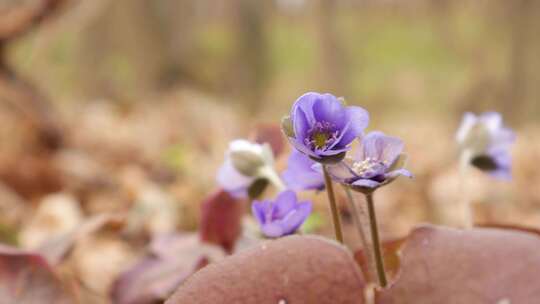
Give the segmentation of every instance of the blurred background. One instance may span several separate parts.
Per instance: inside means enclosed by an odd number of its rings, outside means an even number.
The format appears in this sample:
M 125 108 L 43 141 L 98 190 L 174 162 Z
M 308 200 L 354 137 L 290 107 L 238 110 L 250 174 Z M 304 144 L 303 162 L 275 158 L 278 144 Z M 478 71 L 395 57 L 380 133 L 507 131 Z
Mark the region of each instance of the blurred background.
M 528 0 L 453 1 L 447 0 L 286 0 L 264 1 L 240 0 L 159 0 L 0 0 L 0 240 L 31 248 L 50 236 L 75 226 L 88 216 L 109 212 L 128 214 L 131 229 L 157 232 L 178 229 L 188 231 L 197 229 L 201 201 L 216 188 L 215 174 L 230 139 L 253 137 L 255 130 L 277 124 L 297 97 L 307 91 L 330 92 L 371 112 L 370 130 L 377 129 L 404 139 L 414 180 L 401 179 L 377 193 L 378 212 L 383 238 L 399 237 L 420 221 L 459 226 L 461 214 L 455 204 L 460 200 L 457 149 L 453 137 L 464 112 L 501 111 L 507 125 L 516 130 L 518 138 L 513 150 L 514 176 L 512 182 L 500 182 L 474 171 L 468 182 L 477 222 L 540 227 L 540 84 L 540 1 Z M 123 264 L 145 245 L 102 235 L 99 245 L 92 243 L 92 248 L 114 253 Z M 317 218 L 306 228 L 312 232 L 332 235 L 324 194 L 303 194 L 317 201 Z M 109 279 L 92 281 L 94 290 L 107 290 Z M 278 159 L 278 168 L 285 168 L 287 152 Z M 80 273 L 91 272 L 93 268 L 81 262 Z

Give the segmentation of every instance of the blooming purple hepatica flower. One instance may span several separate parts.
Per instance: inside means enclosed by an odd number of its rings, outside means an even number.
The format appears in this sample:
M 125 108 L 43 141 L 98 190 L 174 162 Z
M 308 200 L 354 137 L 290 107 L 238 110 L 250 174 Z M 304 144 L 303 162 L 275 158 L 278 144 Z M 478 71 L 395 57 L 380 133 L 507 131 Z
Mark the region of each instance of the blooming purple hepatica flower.
M 278 195 L 275 201 L 266 200 L 260 201 L 254 201 L 252 205 L 252 213 L 260 225 L 262 231 L 265 236 L 272 238 L 280 237 L 294 233 L 303 223 L 312 211 L 312 205 L 310 201 L 298 202 L 295 192 L 290 190 L 285 190 Z
M 288 188 L 296 191 L 307 190 L 323 190 L 325 186 L 324 178 L 322 173 L 314 168 L 317 163 L 304 154 L 294 149 L 289 157 L 287 169 L 282 174 L 282 178 Z
M 322 94 L 311 92 L 303 95 L 297 99 L 292 107 L 290 115 L 283 120 L 283 129 L 292 144 L 296 149 L 318 162 L 336 162 L 341 160 L 345 156 L 345 152 L 350 149 L 350 144 L 357 136 L 361 135 L 368 124 L 369 118 L 367 111 L 360 107 L 354 106 L 346 106 L 337 98 L 330 94 Z
M 511 158 L 509 150 L 512 144 L 515 140 L 515 135 L 513 131 L 503 126 L 501 114 L 494 112 L 487 112 L 477 116 L 469 112 L 464 114 L 461 125 L 456 135 L 456 138 L 461 148 L 463 160 L 471 164 L 481 170 L 487 172 L 491 175 L 496 178 L 508 180 L 511 178 Z
M 379 131 L 369 132 L 366 136 L 359 138 L 360 142 L 352 158 L 347 157 L 342 162 L 328 167 L 329 173 L 333 179 L 352 188 L 354 190 L 366 193 L 372 192 L 379 187 L 389 183 L 400 175 L 412 177 L 412 174 L 407 170 L 403 168 L 405 160 L 405 154 L 402 153 L 404 145 L 400 139 L 388 136 Z

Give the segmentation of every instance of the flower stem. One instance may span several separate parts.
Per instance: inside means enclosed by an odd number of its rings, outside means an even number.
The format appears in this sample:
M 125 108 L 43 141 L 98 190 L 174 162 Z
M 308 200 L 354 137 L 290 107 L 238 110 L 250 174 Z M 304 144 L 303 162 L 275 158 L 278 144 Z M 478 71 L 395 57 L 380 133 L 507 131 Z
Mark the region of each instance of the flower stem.
M 387 284 L 386 274 L 385 273 L 383 260 L 379 238 L 377 222 L 375 212 L 375 208 L 373 200 L 373 193 L 368 193 L 370 194 L 366 194 L 370 224 L 373 249 L 373 253 L 375 258 L 376 268 L 379 280 L 380 286 L 384 288 Z
M 335 198 L 335 194 L 333 188 L 332 182 L 328 173 L 325 165 L 322 166 L 326 189 L 331 210 L 334 228 L 336 239 L 339 242 L 343 244 L 343 236 L 341 227 L 340 218 Z
M 471 152 L 467 150 L 462 152 L 460 159 L 460 179 L 459 184 L 461 196 L 461 207 L 463 211 L 463 224 L 464 228 L 469 229 L 474 226 L 474 215 L 468 191 L 467 183 L 469 172 L 469 166 L 471 159 Z
M 259 172 L 260 175 L 266 177 L 280 192 L 285 190 L 286 188 L 283 182 L 280 177 L 277 173 L 273 168 L 269 166 L 264 166 L 266 167 L 261 168 Z
M 351 191 L 347 186 L 342 186 L 347 196 L 352 212 L 352 217 L 361 239 L 363 252 L 365 253 L 368 267 L 367 274 L 372 280 L 379 281 L 378 276 L 376 269 L 375 261 L 373 253 L 373 247 L 370 240 L 368 238 L 370 228 L 367 224 L 369 220 L 364 208 L 357 206 Z

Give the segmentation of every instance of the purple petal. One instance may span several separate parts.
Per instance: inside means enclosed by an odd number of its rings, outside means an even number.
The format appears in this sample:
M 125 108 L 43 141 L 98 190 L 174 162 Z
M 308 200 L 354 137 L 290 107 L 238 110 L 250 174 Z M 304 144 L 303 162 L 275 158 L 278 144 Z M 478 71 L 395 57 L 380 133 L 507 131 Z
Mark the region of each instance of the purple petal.
M 344 147 L 342 148 L 329 150 L 323 151 L 317 151 L 319 158 L 322 156 L 331 156 L 339 154 L 343 152 L 349 151 L 351 148 L 349 145 L 348 147 Z
M 368 179 L 360 179 L 352 183 L 353 186 L 363 187 L 370 188 L 374 188 L 378 187 L 381 183 Z
M 263 201 L 254 201 L 251 206 L 252 212 L 252 214 L 259 223 L 260 225 L 264 225 L 266 221 L 265 216 L 265 208 L 264 210 L 265 205 Z
M 233 196 L 237 198 L 243 198 L 247 197 L 247 189 L 253 181 L 253 178 L 244 176 L 237 171 L 232 164 L 231 159 L 226 159 L 224 163 L 218 171 L 217 177 L 217 181 L 223 189 L 224 189 L 228 192 Z
M 283 229 L 284 234 L 290 234 L 295 232 L 302 224 L 307 218 L 311 212 L 312 208 L 311 202 L 307 201 L 298 203 L 295 210 L 286 215 L 280 223 Z
M 283 172 L 282 177 L 285 183 L 290 189 L 299 191 L 302 190 L 323 189 L 324 185 L 324 178 L 321 172 L 314 169 L 313 165 L 318 164 L 307 156 L 297 150 L 293 150 L 288 160 L 288 168 Z
M 296 139 L 302 141 L 307 135 L 307 133 L 313 123 L 314 122 L 309 122 L 308 118 L 306 116 L 305 112 L 303 112 L 299 107 L 296 111 L 295 109 L 293 116 L 291 116 L 291 118 Z
M 360 154 L 358 159 L 363 159 L 370 158 L 376 160 L 381 161 L 385 163 L 385 165 L 390 166 L 396 159 L 400 155 L 403 150 L 404 145 L 402 141 L 395 137 L 388 136 L 383 133 L 379 131 L 375 131 L 369 133 L 361 139 L 361 147 L 357 150 Z
M 284 217 L 295 208 L 297 202 L 297 198 L 295 192 L 291 190 L 285 190 L 278 195 L 274 203 L 273 218 L 282 218 Z
M 348 118 L 347 119 L 350 123 L 350 124 L 346 131 L 345 129 L 342 137 L 340 141 L 340 146 L 345 146 L 349 144 L 357 137 L 361 136 L 365 129 L 368 125 L 369 121 L 369 116 L 368 112 L 364 109 L 360 107 L 354 106 L 350 106 L 346 108 Z
M 456 134 L 456 140 L 459 142 L 463 142 L 466 138 L 467 135 L 471 129 L 478 121 L 478 120 L 477 116 L 472 113 L 468 112 L 466 112 L 463 116 L 462 121 L 458 130 Z
M 301 138 L 296 139 L 290 138 L 289 137 L 289 141 L 294 147 L 296 149 L 302 153 L 303 153 L 306 155 L 311 156 L 316 158 L 320 158 L 321 157 L 314 152 L 309 149 L 303 142 Z
M 315 123 L 315 119 L 313 111 L 314 104 L 320 99 L 323 98 L 321 94 L 314 92 L 308 92 L 299 97 L 292 106 L 291 117 L 294 123 L 297 113 L 304 113 L 306 121 L 309 125 L 313 125 Z
M 348 122 L 347 115 L 346 107 L 334 96 L 330 94 L 326 93 L 327 94 L 321 94 L 318 99 L 314 102 L 313 107 L 313 111 L 315 120 L 320 122 L 323 121 L 331 123 L 335 125 L 339 129 L 343 128 L 344 124 Z
M 397 178 L 395 177 L 401 176 L 405 176 L 411 178 L 413 177 L 413 174 L 409 171 L 405 169 L 397 169 L 386 174 L 385 177 L 385 178 L 390 179 Z
M 503 149 L 498 149 L 489 151 L 489 155 L 491 156 L 497 167 L 495 170 L 489 172 L 489 174 L 495 178 L 503 180 L 511 180 L 511 157 L 507 150 Z
M 281 223 L 277 222 L 269 222 L 271 223 L 264 224 L 261 228 L 264 235 L 271 238 L 275 238 L 280 237 L 286 234 L 287 234 L 284 230 L 283 226 Z
M 329 165 L 327 167 L 328 172 L 331 177 L 339 182 L 343 183 L 349 180 L 357 178 L 359 178 L 345 162 L 340 162 L 340 163 Z
M 511 144 L 515 141 L 515 133 L 511 130 L 507 128 L 502 128 L 493 133 L 492 136 L 492 142 L 491 146 L 496 147 L 509 148 Z
M 488 130 L 492 133 L 495 132 L 502 127 L 502 117 L 500 113 L 494 112 L 484 112 L 486 113 L 482 113 L 479 117 L 479 121 L 486 126 Z

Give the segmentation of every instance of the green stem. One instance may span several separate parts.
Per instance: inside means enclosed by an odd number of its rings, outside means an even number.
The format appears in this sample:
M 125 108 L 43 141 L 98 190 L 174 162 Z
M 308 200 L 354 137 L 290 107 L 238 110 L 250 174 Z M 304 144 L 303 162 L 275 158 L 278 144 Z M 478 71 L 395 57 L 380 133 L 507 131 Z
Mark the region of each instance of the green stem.
M 377 222 L 375 212 L 375 208 L 373 200 L 373 195 L 373 193 L 366 194 L 366 197 L 370 222 L 371 234 L 372 239 L 373 251 L 375 258 L 376 268 L 379 280 L 380 286 L 384 288 L 387 284 L 386 274 L 385 273 L 383 260 L 379 238 Z
M 352 217 L 361 239 L 363 251 L 366 257 L 368 267 L 367 274 L 372 280 L 379 281 L 376 269 L 373 252 L 372 246 L 368 237 L 370 228 L 367 224 L 369 220 L 364 208 L 358 207 L 355 201 L 351 191 L 347 186 L 342 186 L 347 196 L 352 212 Z
M 336 240 L 343 244 L 343 236 L 341 227 L 340 218 L 335 198 L 335 196 L 331 179 L 328 173 L 325 165 L 322 165 L 325 182 L 326 190 L 328 197 L 329 202 L 332 215 L 333 222 Z

